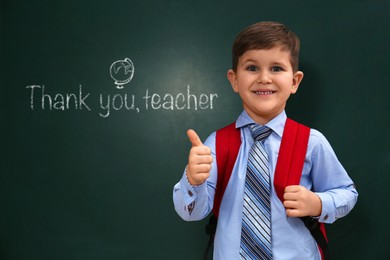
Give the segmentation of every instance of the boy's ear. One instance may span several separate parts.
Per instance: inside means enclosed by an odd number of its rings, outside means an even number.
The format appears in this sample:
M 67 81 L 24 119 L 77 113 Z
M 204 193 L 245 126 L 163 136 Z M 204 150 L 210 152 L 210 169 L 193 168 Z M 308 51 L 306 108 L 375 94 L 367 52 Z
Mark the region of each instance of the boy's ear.
M 227 77 L 230 82 L 234 92 L 238 93 L 237 75 L 232 69 L 229 69 L 227 73 Z
M 300 84 L 302 80 L 304 75 L 302 71 L 298 71 L 294 73 L 293 78 L 293 83 L 291 91 L 292 94 L 295 94 L 297 92 L 299 85 Z

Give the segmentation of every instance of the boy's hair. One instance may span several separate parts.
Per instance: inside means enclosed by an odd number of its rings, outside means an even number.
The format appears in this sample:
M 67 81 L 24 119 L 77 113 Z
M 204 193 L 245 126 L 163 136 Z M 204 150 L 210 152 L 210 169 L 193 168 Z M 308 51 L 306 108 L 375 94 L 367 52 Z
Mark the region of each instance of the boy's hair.
M 276 46 L 281 46 L 285 50 L 290 51 L 290 61 L 294 72 L 298 70 L 299 55 L 300 45 L 300 41 L 296 34 L 280 23 L 269 21 L 256 23 L 248 27 L 239 33 L 236 38 L 233 45 L 232 56 L 233 60 L 232 64 L 232 68 L 236 73 L 239 59 L 246 51 L 264 49 L 270 49 Z

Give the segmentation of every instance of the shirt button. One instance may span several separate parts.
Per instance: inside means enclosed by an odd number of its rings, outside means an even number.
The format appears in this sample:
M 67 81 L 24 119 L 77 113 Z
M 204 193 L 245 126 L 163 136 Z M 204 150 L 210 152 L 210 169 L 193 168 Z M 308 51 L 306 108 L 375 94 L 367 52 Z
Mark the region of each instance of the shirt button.
M 328 218 L 328 215 L 325 215 L 324 218 L 325 222 Z
M 190 191 L 188 191 L 188 194 L 191 198 L 193 195 L 194 194 Z

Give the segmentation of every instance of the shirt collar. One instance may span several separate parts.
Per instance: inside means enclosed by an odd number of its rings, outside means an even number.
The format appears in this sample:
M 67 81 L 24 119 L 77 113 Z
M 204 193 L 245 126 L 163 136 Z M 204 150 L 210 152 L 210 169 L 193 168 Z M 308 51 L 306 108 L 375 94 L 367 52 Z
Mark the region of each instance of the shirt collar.
M 265 125 L 271 129 L 278 135 L 282 137 L 283 132 L 285 124 L 287 117 L 286 112 L 283 110 L 280 114 L 266 124 Z M 254 124 L 255 122 L 247 113 L 245 110 L 240 114 L 236 122 L 236 128 L 239 128 L 244 127 L 250 124 Z

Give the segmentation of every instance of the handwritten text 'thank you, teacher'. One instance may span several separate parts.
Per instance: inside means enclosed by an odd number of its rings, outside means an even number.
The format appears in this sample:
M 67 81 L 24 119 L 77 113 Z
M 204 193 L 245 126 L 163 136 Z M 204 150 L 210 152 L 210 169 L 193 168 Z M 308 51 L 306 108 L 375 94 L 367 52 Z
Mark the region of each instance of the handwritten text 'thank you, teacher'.
M 217 93 L 207 94 L 196 94 L 192 92 L 190 85 L 187 85 L 186 90 L 182 93 L 173 94 L 167 93 L 152 93 L 148 88 L 140 98 L 133 94 L 124 93 L 108 94 L 99 94 L 99 115 L 104 118 L 108 118 L 113 111 L 119 111 L 124 110 L 132 112 L 139 113 L 143 110 L 199 110 L 213 109 L 215 105 L 215 101 L 218 97 Z M 78 91 L 71 93 L 54 93 L 48 89 L 45 85 L 30 85 L 25 87 L 30 91 L 30 106 L 31 110 L 48 110 L 52 111 L 81 110 L 91 111 L 95 109 L 91 105 L 90 100 L 94 97 L 89 93 L 84 91 L 82 85 L 79 85 Z

